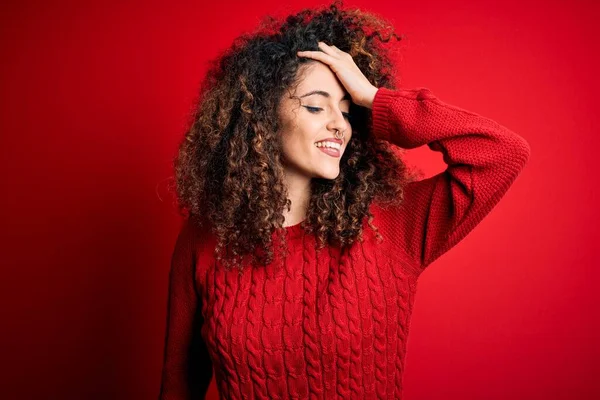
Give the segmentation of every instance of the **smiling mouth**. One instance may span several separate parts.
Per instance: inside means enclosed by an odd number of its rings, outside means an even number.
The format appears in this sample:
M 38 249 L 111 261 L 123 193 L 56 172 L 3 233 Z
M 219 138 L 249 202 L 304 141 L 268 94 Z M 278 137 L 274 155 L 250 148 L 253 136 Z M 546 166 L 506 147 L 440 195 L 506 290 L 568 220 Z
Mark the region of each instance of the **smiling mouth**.
M 317 147 L 318 149 L 319 150 L 327 155 L 332 157 L 339 158 L 341 155 L 341 150 L 335 148 L 323 147 Z

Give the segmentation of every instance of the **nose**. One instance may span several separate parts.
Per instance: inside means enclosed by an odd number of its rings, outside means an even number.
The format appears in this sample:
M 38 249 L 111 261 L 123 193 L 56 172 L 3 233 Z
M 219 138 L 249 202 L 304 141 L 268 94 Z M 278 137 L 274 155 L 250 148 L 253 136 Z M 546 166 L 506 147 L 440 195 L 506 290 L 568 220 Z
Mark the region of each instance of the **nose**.
M 340 110 L 338 110 L 334 112 L 334 117 L 330 122 L 328 125 L 328 128 L 334 135 L 336 130 L 339 130 L 340 133 L 345 136 L 345 132 L 348 126 L 348 123 L 344 117 L 344 116 Z

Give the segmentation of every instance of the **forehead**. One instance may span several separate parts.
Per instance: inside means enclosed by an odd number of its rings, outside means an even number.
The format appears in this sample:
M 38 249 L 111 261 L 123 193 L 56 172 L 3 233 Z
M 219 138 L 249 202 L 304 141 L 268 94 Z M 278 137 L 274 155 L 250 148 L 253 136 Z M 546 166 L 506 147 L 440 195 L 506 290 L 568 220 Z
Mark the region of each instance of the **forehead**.
M 315 61 L 303 65 L 299 72 L 299 79 L 297 88 L 295 94 L 299 96 L 314 90 L 322 90 L 330 93 L 332 97 L 330 100 L 339 100 L 347 93 L 344 87 L 329 66 L 319 61 Z M 325 97 L 318 95 L 313 95 L 306 98 L 318 98 L 325 99 Z

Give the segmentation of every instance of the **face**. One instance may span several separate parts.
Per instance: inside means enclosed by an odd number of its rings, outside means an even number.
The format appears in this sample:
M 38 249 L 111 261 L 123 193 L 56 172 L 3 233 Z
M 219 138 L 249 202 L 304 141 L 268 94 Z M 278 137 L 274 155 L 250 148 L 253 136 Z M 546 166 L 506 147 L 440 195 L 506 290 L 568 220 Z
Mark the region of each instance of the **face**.
M 351 98 L 328 65 L 316 60 L 302 66 L 299 71 L 301 81 L 297 87 L 284 94 L 280 106 L 279 113 L 283 145 L 284 167 L 287 174 L 301 175 L 308 178 L 316 177 L 330 179 L 334 179 L 339 175 L 341 158 L 351 137 L 352 131 L 348 116 L 351 103 Z M 339 149 L 323 147 L 317 147 L 316 143 L 328 139 L 335 140 L 336 129 L 340 130 L 337 135 L 342 141 Z

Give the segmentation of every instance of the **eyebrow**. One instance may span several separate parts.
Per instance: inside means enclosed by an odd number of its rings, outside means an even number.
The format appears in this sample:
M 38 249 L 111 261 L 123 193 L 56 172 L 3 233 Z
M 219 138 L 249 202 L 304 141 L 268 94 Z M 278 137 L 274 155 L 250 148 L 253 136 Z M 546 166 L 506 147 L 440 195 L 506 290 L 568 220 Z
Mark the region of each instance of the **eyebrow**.
M 327 92 L 322 90 L 313 90 L 299 97 L 301 98 L 316 94 L 329 98 L 331 97 L 330 93 Z M 345 93 L 344 98 L 343 96 L 342 101 L 347 100 L 351 100 L 349 93 Z

